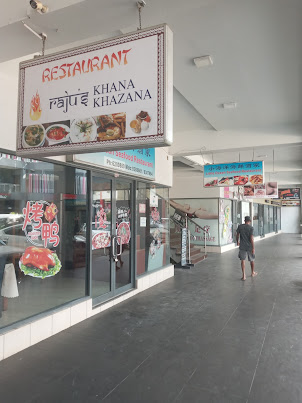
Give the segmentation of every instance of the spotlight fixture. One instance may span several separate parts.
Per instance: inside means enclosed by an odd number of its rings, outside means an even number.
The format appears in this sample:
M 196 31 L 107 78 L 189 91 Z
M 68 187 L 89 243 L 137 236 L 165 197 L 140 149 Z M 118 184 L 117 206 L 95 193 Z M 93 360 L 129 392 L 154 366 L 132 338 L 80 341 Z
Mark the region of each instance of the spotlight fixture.
M 213 65 L 213 60 L 211 56 L 210 55 L 207 55 L 199 57 L 193 59 L 194 62 L 197 68 L 207 67 Z

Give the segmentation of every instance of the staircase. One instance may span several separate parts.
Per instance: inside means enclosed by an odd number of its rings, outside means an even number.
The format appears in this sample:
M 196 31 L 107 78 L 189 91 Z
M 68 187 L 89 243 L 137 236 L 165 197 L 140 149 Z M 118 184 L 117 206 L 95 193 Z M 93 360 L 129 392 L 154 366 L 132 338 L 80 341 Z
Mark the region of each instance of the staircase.
M 170 252 L 171 260 L 172 260 L 174 264 L 179 264 L 181 260 L 181 232 L 179 232 L 177 227 L 173 228 L 170 228 Z M 191 258 L 191 262 L 193 266 L 197 265 L 202 261 L 207 258 L 207 254 L 204 252 L 204 248 L 201 246 L 191 244 L 190 246 Z

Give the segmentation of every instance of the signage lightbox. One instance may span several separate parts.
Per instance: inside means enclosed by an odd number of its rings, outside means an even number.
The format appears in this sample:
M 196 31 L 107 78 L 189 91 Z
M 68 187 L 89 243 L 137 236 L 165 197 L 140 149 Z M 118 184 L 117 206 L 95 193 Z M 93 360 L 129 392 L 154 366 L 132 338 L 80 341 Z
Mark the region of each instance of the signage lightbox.
M 263 184 L 264 182 L 264 166 L 263 161 L 249 161 L 251 162 L 228 163 L 208 165 L 204 165 L 204 187 L 221 187 L 250 185 Z
M 19 96 L 17 142 L 17 155 L 34 156 L 64 155 L 114 150 L 164 146 L 172 144 L 173 78 L 172 31 L 164 24 L 159 26 L 138 31 L 115 38 L 20 63 L 19 80 Z
M 79 163 L 83 163 L 99 167 L 103 167 L 111 171 L 125 173 L 131 175 L 142 177 L 145 179 L 155 180 L 155 150 L 152 148 L 145 149 L 116 151 L 109 151 L 101 153 L 97 152 L 92 154 L 78 154 L 74 156 L 73 161 Z
M 300 199 L 300 188 L 279 188 L 279 199 L 285 200 L 296 199 Z

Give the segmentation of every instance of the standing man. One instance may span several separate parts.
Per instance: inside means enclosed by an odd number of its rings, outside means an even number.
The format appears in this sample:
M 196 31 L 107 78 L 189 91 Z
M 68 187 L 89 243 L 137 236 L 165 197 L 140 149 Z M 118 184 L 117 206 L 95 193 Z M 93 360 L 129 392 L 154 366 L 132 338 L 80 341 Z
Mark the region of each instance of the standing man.
M 239 254 L 238 256 L 241 261 L 242 275 L 241 280 L 246 280 L 245 269 L 245 260 L 247 256 L 251 266 L 251 276 L 253 277 L 257 275 L 257 272 L 254 271 L 255 249 L 254 242 L 254 229 L 251 225 L 251 219 L 248 215 L 245 218 L 245 224 L 238 225 L 237 232 L 237 244 L 239 247 Z M 238 240 L 240 236 L 240 241 Z

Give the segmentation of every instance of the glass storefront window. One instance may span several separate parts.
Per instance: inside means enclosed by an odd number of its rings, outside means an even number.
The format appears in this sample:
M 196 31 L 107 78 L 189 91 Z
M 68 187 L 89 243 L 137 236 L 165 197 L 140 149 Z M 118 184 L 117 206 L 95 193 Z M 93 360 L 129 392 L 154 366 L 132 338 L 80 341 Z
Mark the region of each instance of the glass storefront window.
M 139 182 L 137 189 L 137 226 L 137 235 L 136 239 L 137 249 L 136 253 L 137 261 L 137 275 L 141 275 L 145 272 L 158 269 L 170 263 L 170 233 L 169 210 L 169 189 L 165 187 L 159 187 L 152 184 Z
M 277 228 L 279 232 L 281 229 L 281 208 L 279 207 L 277 207 Z
M 257 203 L 253 203 L 253 219 L 254 235 L 255 237 L 259 235 L 259 230 L 258 209 L 258 205 Z
M 265 205 L 264 206 L 264 234 L 268 234 L 270 232 L 269 229 L 269 206 Z
M 270 232 L 274 232 L 274 208 L 273 206 L 269 206 L 269 230 Z
M 87 218 L 87 180 L 86 171 L 62 165 L 21 158 L 6 154 L 0 154 L 0 286 L 2 286 L 2 298 L 0 298 L 0 328 L 66 303 L 84 296 L 86 292 L 86 241 L 85 226 Z

